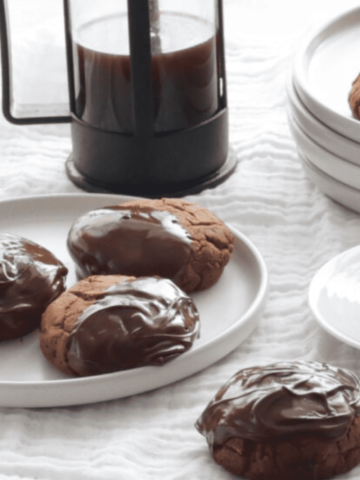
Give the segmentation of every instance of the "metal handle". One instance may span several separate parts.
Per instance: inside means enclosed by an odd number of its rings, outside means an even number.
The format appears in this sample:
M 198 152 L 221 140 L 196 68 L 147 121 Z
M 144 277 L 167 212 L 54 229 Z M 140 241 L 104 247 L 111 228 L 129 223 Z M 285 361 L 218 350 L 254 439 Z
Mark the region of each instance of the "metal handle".
M 35 107 L 31 107 L 31 112 L 32 116 L 16 117 L 12 114 L 13 106 L 12 77 L 11 62 L 10 45 L 9 36 L 7 3 L 6 0 L 0 0 L 0 30 L 1 52 L 2 74 L 2 108 L 4 116 L 9 122 L 19 125 L 34 124 L 59 123 L 67 123 L 71 121 L 71 115 L 63 115 L 45 116 L 41 114 L 41 106 Z M 57 105 L 51 105 L 46 107 L 55 110 Z

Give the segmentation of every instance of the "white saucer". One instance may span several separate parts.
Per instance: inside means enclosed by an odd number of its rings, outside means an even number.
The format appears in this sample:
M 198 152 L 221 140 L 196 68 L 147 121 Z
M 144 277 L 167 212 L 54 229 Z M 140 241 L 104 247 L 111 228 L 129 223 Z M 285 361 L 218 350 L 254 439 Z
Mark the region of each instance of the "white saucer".
M 301 101 L 294 87 L 292 82 L 289 82 L 287 90 L 288 98 L 288 104 L 291 114 L 297 123 L 308 136 L 322 147 L 345 160 L 360 166 L 360 143 L 354 141 L 338 133 L 314 117 Z
M 305 156 L 314 165 L 323 172 L 346 185 L 360 191 L 360 167 L 337 156 L 322 147 L 315 142 L 302 130 L 293 117 L 289 116 L 288 119 L 291 132 L 297 144 L 298 148 Z
M 334 258 L 324 265 L 315 275 L 310 285 L 308 296 L 309 305 L 318 323 L 329 333 L 338 339 L 356 348 L 360 349 L 360 246 L 348 250 Z
M 360 59 L 359 55 L 360 49 L 360 8 L 358 7 L 337 17 L 306 38 L 299 47 L 294 58 L 293 73 L 294 84 L 301 100 L 311 113 L 322 122 L 346 137 L 356 141 L 360 141 L 360 122 L 353 118 L 348 102 L 348 97 L 352 83 L 360 72 Z
M 352 188 L 328 175 L 318 168 L 299 151 L 299 156 L 302 162 L 303 167 L 307 175 L 319 188 L 322 192 L 332 199 L 346 207 L 359 213 L 360 213 L 360 191 L 356 189 Z

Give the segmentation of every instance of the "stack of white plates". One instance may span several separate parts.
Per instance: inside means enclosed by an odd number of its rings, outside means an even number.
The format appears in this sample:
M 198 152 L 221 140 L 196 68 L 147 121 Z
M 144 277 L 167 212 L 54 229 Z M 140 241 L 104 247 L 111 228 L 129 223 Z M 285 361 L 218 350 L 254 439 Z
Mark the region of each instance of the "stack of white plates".
M 349 93 L 353 82 L 360 72 L 360 7 L 339 16 L 309 36 L 301 45 L 296 54 L 291 79 L 288 86 L 289 116 L 290 127 L 297 144 L 300 158 L 308 175 L 327 196 L 360 213 L 360 121 L 353 117 L 348 101 Z

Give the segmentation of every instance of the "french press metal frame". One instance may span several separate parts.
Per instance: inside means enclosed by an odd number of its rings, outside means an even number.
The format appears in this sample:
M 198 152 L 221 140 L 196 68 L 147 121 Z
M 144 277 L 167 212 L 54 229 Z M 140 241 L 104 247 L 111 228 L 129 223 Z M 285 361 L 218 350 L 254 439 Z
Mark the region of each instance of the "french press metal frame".
M 3 114 L 8 121 L 17 125 L 60 123 L 71 123 L 71 130 L 73 149 L 66 163 L 67 174 L 76 185 L 85 190 L 95 192 L 118 193 L 151 197 L 168 196 L 181 196 L 192 193 L 196 193 L 208 187 L 214 187 L 230 176 L 236 165 L 236 158 L 228 145 L 228 116 L 224 48 L 224 41 L 222 0 L 217 0 L 218 13 L 217 38 L 219 78 L 221 78 L 222 92 L 219 109 L 211 118 L 193 127 L 165 133 L 154 132 L 153 105 L 151 79 L 151 53 L 149 0 L 128 0 L 128 15 L 131 64 L 132 100 L 132 110 L 134 130 L 132 134 L 109 132 L 92 127 L 79 119 L 74 113 L 75 98 L 73 54 L 71 32 L 71 16 L 69 0 L 64 0 L 63 4 L 64 10 L 70 115 L 64 116 L 35 116 L 23 118 L 14 117 L 12 113 L 12 103 L 11 64 L 8 31 L 8 18 L 6 0 L 0 0 L 0 29 L 2 72 L 2 102 Z

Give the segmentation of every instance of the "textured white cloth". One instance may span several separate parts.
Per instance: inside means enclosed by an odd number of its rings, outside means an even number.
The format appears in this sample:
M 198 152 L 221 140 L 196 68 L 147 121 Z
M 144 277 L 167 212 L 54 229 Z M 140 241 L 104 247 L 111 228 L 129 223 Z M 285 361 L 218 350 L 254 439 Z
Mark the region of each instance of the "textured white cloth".
M 230 141 L 240 160 L 237 170 L 228 181 L 214 189 L 188 198 L 206 206 L 250 238 L 264 256 L 270 275 L 270 291 L 264 314 L 254 332 L 230 355 L 196 375 L 161 389 L 129 398 L 85 406 L 47 409 L 0 409 L 0 479 L 75 480 L 181 480 L 222 480 L 234 478 L 212 461 L 205 440 L 194 428 L 194 423 L 218 388 L 234 373 L 242 367 L 288 359 L 324 361 L 351 369 L 360 375 L 360 352 L 332 338 L 316 324 L 307 304 L 308 285 L 317 269 L 334 256 L 360 242 L 360 217 L 324 196 L 306 176 L 302 168 L 287 123 L 285 84 L 289 78 L 292 58 L 299 41 L 316 20 L 329 18 L 357 4 L 357 0 L 297 0 L 224 0 L 227 74 L 230 115 Z M 80 191 L 66 177 L 64 163 L 71 149 L 68 125 L 23 127 L 11 125 L 0 118 L 0 200 L 18 196 Z M 34 3 L 25 0 L 16 15 L 27 15 Z M 340 479 L 360 479 L 360 466 Z M 49 25 L 43 29 L 48 43 L 52 31 Z

